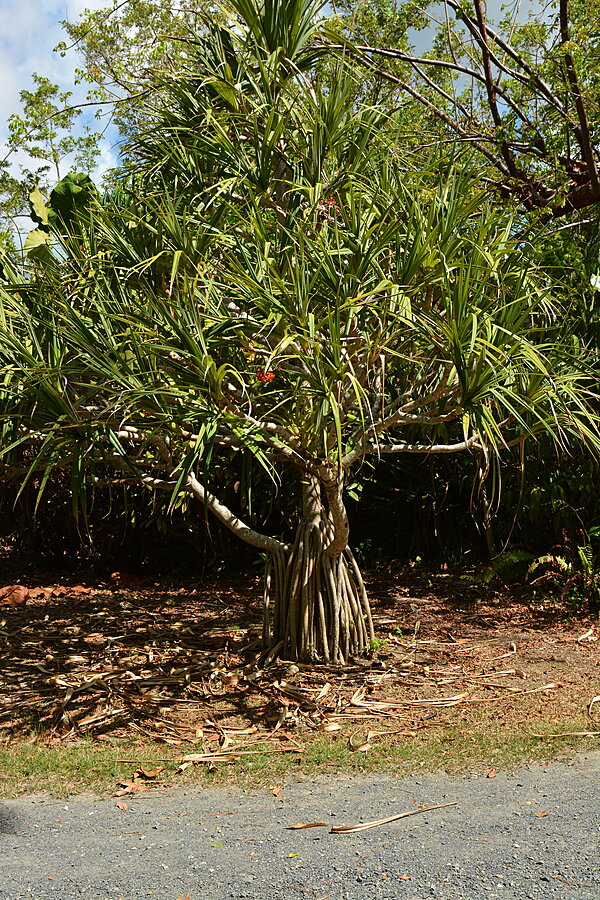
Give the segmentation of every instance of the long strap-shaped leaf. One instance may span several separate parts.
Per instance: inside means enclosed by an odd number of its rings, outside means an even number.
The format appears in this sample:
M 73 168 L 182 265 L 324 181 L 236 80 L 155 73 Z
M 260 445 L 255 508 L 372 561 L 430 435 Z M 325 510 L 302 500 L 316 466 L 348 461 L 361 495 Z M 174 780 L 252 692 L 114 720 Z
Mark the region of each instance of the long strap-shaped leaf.
M 454 801 L 448 803 L 425 807 L 400 813 L 380 820 L 348 826 L 334 826 L 330 829 L 330 833 L 349 833 L 366 830 L 375 827 L 383 825 L 399 819 L 435 809 L 457 805 L 458 801 Z

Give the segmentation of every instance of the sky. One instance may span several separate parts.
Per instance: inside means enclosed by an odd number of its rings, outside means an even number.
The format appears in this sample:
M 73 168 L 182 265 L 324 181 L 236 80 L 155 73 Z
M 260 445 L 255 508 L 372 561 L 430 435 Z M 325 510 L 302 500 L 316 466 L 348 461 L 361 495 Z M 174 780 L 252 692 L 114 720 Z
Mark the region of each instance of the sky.
M 111 5 L 109 0 L 0 0 L 0 160 L 6 155 L 7 119 L 11 114 L 20 111 L 19 92 L 23 89 L 31 89 L 33 85 L 31 78 L 33 72 L 47 77 L 63 89 L 73 90 L 74 71 L 78 63 L 76 54 L 70 51 L 64 59 L 52 49 L 62 40 L 68 40 L 60 25 L 61 19 L 76 20 L 85 8 L 96 9 Z M 116 155 L 109 138 L 102 143 L 102 152 L 95 178 L 99 179 L 101 173 L 116 163 Z M 10 160 L 13 171 L 17 172 L 19 162 L 26 162 L 13 156 Z M 84 99 L 85 88 L 77 99 Z

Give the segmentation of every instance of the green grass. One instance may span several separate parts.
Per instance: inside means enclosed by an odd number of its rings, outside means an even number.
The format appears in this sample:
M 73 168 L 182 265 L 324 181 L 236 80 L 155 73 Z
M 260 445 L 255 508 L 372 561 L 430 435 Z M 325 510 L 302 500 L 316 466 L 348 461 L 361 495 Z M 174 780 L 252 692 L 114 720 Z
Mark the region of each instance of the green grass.
M 50 747 L 15 740 L 0 750 L 0 794 L 6 798 L 42 791 L 48 791 L 57 797 L 89 791 L 104 794 L 117 791 L 117 780 L 131 778 L 137 764 L 121 763 L 120 759 L 134 760 L 146 762 L 166 755 L 163 749 L 154 744 L 141 749 L 126 743 L 112 746 L 82 740 L 62 747 Z M 173 762 L 170 770 L 176 769 Z
M 272 785 L 285 779 L 292 780 L 320 774 L 353 775 L 385 772 L 396 775 L 444 770 L 449 773 L 513 770 L 526 762 L 554 760 L 580 750 L 600 749 L 599 737 L 537 738 L 530 734 L 535 731 L 546 734 L 570 731 L 600 730 L 584 717 L 562 719 L 551 724 L 535 719 L 517 727 L 503 724 L 478 709 L 468 716 L 468 721 L 456 710 L 445 712 L 444 723 L 419 732 L 414 739 L 391 735 L 372 739 L 372 750 L 365 753 L 351 751 L 347 734 L 313 733 L 296 735 L 305 748 L 303 753 L 260 753 L 242 757 L 232 765 L 217 763 L 212 772 L 202 763 L 180 773 L 176 770 L 183 754 L 193 751 L 194 747 L 176 748 L 152 744 L 142 746 L 128 742 L 110 745 L 83 740 L 57 747 L 16 740 L 0 749 L 0 796 L 10 797 L 46 791 L 59 798 L 89 791 L 101 796 L 115 795 L 120 780 L 130 780 L 139 764 L 148 764 L 146 768 L 166 767 L 158 777 L 168 786 L 241 784 L 248 788 Z M 371 725 L 375 729 L 389 727 L 388 723 Z

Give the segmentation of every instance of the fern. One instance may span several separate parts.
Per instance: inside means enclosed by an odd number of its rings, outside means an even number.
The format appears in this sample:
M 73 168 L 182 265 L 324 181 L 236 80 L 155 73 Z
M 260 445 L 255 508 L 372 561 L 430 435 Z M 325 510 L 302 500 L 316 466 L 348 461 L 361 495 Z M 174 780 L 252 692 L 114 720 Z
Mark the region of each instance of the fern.
M 528 578 L 538 569 L 543 566 L 552 566 L 561 571 L 570 574 L 572 571 L 572 566 L 564 557 L 548 554 L 537 558 L 529 567 L 527 573 Z

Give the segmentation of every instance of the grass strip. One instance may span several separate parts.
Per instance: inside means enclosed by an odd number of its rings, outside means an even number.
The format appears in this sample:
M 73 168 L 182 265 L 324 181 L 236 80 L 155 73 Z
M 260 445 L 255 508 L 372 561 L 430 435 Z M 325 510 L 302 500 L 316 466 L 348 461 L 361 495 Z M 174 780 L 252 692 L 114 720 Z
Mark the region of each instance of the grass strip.
M 600 737 L 586 733 L 555 737 L 559 732 L 589 732 L 589 720 L 583 716 L 554 719 L 551 723 L 534 719 L 517 724 L 504 724 L 479 710 L 466 719 L 453 711 L 444 711 L 444 724 L 419 732 L 411 738 L 398 734 L 382 735 L 372 742 L 369 752 L 352 751 L 348 733 L 311 733 L 297 735 L 304 752 L 270 753 L 268 748 L 238 757 L 234 763 L 210 767 L 203 763 L 191 766 L 181 773 L 178 768 L 186 752 L 183 748 L 127 740 L 111 743 L 83 739 L 52 746 L 26 739 L 15 739 L 0 748 L 0 796 L 10 798 L 44 791 L 61 798 L 89 792 L 99 796 L 114 796 L 121 781 L 131 780 L 137 767 L 162 764 L 160 791 L 178 786 L 241 785 L 250 789 L 268 786 L 285 779 L 298 780 L 317 775 L 354 775 L 384 773 L 401 776 L 417 772 L 444 771 L 451 775 L 515 769 L 526 763 L 551 761 L 569 756 L 575 752 L 600 748 Z M 151 778 L 146 784 L 154 791 Z

